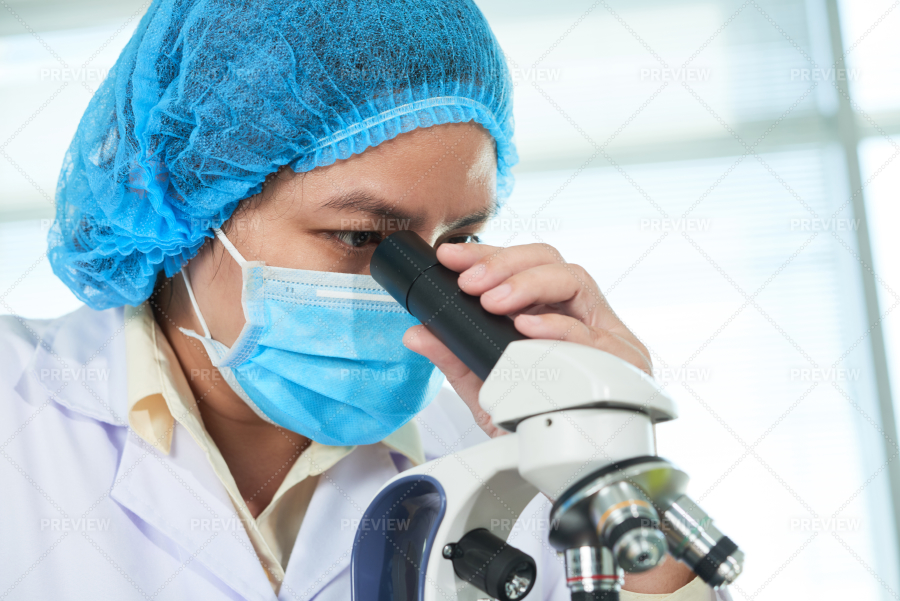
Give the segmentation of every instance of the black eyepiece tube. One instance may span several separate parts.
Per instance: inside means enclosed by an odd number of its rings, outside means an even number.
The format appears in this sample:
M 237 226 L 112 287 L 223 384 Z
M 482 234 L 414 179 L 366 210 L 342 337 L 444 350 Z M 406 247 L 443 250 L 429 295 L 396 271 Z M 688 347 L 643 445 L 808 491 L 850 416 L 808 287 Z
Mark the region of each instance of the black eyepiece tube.
M 373 278 L 440 340 L 482 380 L 486 379 L 509 343 L 527 338 L 516 330 L 512 320 L 507 317 L 490 313 L 481 306 L 479 298 L 462 292 L 457 283 L 459 275 L 439 263 L 435 250 L 416 233 L 408 230 L 401 230 L 390 235 L 381 242 L 373 254 L 370 264 L 370 271 Z

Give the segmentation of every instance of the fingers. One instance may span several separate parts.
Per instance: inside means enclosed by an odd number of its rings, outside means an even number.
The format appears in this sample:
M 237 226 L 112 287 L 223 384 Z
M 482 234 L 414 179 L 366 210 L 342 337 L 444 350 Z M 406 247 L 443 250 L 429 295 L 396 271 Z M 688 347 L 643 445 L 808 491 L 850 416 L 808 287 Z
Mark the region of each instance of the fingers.
M 623 326 L 609 306 L 596 283 L 582 267 L 565 262 L 557 250 L 547 244 L 534 244 L 505 248 L 479 244 L 443 244 L 438 249 L 438 258 L 449 268 L 462 271 L 459 280 L 460 287 L 467 293 L 481 297 L 482 306 L 492 313 L 508 315 L 520 312 L 534 305 L 550 305 L 565 314 L 582 320 L 590 325 L 610 329 L 617 329 Z
M 631 336 L 626 336 L 610 330 L 589 327 L 577 319 L 569 316 L 552 313 L 537 315 L 518 315 L 514 321 L 517 330 L 529 338 L 555 340 L 561 340 L 594 347 L 620 357 L 652 376 L 652 365 L 645 349 L 636 340 L 631 340 Z
M 426 357 L 442 371 L 451 383 L 466 377 L 471 373 L 468 367 L 451 352 L 447 347 L 421 324 L 408 328 L 403 337 L 402 343 L 410 350 Z
M 493 313 L 503 315 L 517 314 L 534 305 L 550 305 L 569 316 L 588 321 L 595 310 L 602 310 L 606 305 L 605 300 L 594 282 L 580 266 L 566 264 L 548 264 L 534 267 L 513 275 L 496 287 L 489 290 L 481 296 L 482 307 Z
M 530 338 L 565 340 L 598 348 L 616 355 L 650 374 L 651 364 L 647 351 L 614 313 L 594 281 L 584 269 L 577 265 L 566 263 L 556 249 L 546 244 L 534 244 L 505 248 L 479 244 L 443 244 L 438 249 L 438 258 L 444 266 L 460 273 L 459 285 L 466 293 L 480 297 L 485 309 L 495 314 L 514 315 L 517 329 Z
M 459 243 L 455 244 L 442 244 L 438 246 L 436 252 L 438 258 L 442 264 L 451 269 L 458 272 L 464 271 L 470 267 L 477 261 L 483 257 L 493 254 L 503 249 L 500 247 L 477 243 Z
M 459 284 L 462 290 L 469 294 L 478 296 L 495 287 L 513 275 L 529 268 L 547 264 L 559 264 L 564 262 L 556 249 L 546 244 L 532 244 L 507 248 L 478 244 L 443 244 L 438 249 L 438 258 L 446 267 L 460 272 Z

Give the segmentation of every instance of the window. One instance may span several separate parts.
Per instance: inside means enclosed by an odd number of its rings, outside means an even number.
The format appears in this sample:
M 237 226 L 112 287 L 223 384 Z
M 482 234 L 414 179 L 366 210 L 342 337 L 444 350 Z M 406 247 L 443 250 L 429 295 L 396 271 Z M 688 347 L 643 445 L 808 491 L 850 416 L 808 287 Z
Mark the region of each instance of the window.
M 683 465 L 692 477 L 691 493 L 747 552 L 746 571 L 732 590 L 735 599 L 894 598 L 898 592 L 895 511 L 891 496 L 898 460 L 888 439 L 896 425 L 883 423 L 886 373 L 879 373 L 869 330 L 876 318 L 897 303 L 898 297 L 876 281 L 880 311 L 871 316 L 860 243 L 861 215 L 852 201 L 855 181 L 848 157 L 856 153 L 859 134 L 845 133 L 840 121 L 849 109 L 841 100 L 839 82 L 861 98 L 854 123 L 862 135 L 878 135 L 877 145 L 862 145 L 862 182 L 868 179 L 898 146 L 886 140 L 900 125 L 896 84 L 898 19 L 888 2 L 844 5 L 845 49 L 874 27 L 852 50 L 845 70 L 832 68 L 840 41 L 830 27 L 839 11 L 833 3 L 797 0 L 756 2 L 570 2 L 522 5 L 486 0 L 482 4 L 512 62 L 517 80 L 517 130 L 523 159 L 514 196 L 488 230 L 486 240 L 497 245 L 545 241 L 593 274 L 615 310 L 652 351 L 658 377 L 680 403 L 681 420 L 658 427 L 660 453 Z M 900 291 L 892 232 L 896 225 L 896 168 L 879 174 L 864 191 L 871 210 L 878 278 Z
M 900 590 L 897 511 L 900 480 L 891 402 L 890 377 L 896 399 L 900 377 L 900 248 L 897 241 L 900 146 L 892 139 L 900 129 L 900 11 L 888 0 L 836 4 L 836 0 L 557 1 L 478 0 L 508 55 L 516 85 L 517 138 L 521 157 L 515 194 L 485 233 L 492 244 L 550 243 L 593 274 L 615 310 L 652 351 L 658 377 L 680 403 L 681 420 L 658 427 L 660 451 L 692 474 L 691 494 L 747 552 L 746 571 L 732 590 L 735 599 L 896 598 Z M 90 96 L 136 25 L 140 4 L 92 2 L 85 10 L 40 17 L 39 39 L 12 23 L 0 26 L 0 196 L 0 311 L 51 318 L 80 304 L 52 275 L 43 253 L 59 164 Z M 88 64 L 88 71 L 63 71 L 44 43 L 73 66 Z M 848 55 L 845 69 L 835 68 L 835 49 Z M 874 254 L 873 271 L 865 263 Z

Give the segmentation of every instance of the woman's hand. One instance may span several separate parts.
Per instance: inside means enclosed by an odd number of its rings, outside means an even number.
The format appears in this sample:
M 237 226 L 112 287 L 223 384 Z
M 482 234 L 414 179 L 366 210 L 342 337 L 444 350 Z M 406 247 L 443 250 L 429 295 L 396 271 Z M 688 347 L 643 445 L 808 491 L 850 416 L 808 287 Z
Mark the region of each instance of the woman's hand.
M 481 297 L 482 306 L 492 313 L 513 316 L 516 329 L 529 338 L 563 340 L 594 347 L 616 355 L 650 374 L 652 367 L 647 350 L 616 316 L 590 275 L 581 266 L 566 263 L 557 250 L 546 244 L 532 244 L 505 248 L 479 244 L 443 244 L 437 248 L 437 257 L 443 265 L 460 273 L 459 286 L 465 293 Z M 405 345 L 412 350 L 427 357 L 445 374 L 448 380 L 470 409 L 481 428 L 492 437 L 504 433 L 491 423 L 490 416 L 478 405 L 478 394 L 483 382 L 422 325 L 409 328 L 403 339 Z

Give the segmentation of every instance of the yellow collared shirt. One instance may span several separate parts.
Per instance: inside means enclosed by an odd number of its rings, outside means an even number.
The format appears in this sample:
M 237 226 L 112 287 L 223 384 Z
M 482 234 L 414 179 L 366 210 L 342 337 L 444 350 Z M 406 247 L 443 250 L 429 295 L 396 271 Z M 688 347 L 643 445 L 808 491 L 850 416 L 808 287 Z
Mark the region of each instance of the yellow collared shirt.
M 319 476 L 353 451 L 353 446 L 340 447 L 323 445 L 314 441 L 303 451 L 292 465 L 270 503 L 257 518 L 253 518 L 218 447 L 206 431 L 193 394 L 174 352 L 155 320 L 147 302 L 137 307 L 125 307 L 125 339 L 126 343 L 128 419 L 131 427 L 143 440 L 165 454 L 170 452 L 175 421 L 181 424 L 205 452 L 215 472 L 228 492 L 260 561 L 277 593 L 284 576 L 284 572 Z M 416 422 L 412 420 L 382 441 L 384 445 L 405 456 L 416 466 L 424 462 L 424 453 Z

